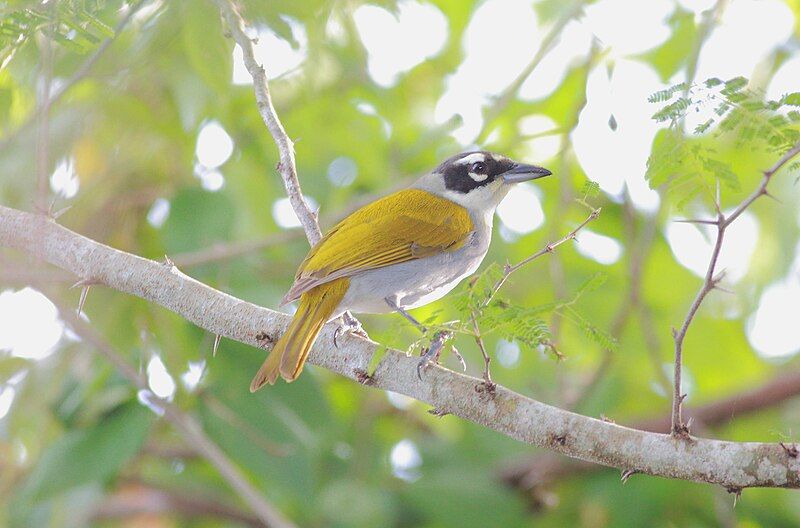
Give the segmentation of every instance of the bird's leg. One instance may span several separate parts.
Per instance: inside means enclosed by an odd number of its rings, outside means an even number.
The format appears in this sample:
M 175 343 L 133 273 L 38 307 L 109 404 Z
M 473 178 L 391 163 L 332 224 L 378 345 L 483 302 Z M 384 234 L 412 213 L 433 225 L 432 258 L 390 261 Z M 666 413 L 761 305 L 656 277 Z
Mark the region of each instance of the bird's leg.
M 400 314 L 410 322 L 424 335 L 427 333 L 427 328 L 418 321 L 411 315 L 407 311 L 400 307 L 394 299 L 390 297 L 386 297 L 385 301 L 392 309 Z
M 349 333 L 361 336 L 361 337 L 368 338 L 367 334 L 363 329 L 361 324 L 349 311 L 345 311 L 342 315 L 342 322 L 335 331 L 333 338 L 334 347 L 339 348 L 338 339 L 342 337 L 344 334 Z
M 453 338 L 453 332 L 447 331 L 437 331 L 434 335 L 428 348 L 423 350 L 420 361 L 417 366 L 417 374 L 419 379 L 422 380 L 422 370 L 429 365 L 438 363 L 439 358 L 446 342 Z M 463 360 L 459 353 L 457 355 L 463 363 Z

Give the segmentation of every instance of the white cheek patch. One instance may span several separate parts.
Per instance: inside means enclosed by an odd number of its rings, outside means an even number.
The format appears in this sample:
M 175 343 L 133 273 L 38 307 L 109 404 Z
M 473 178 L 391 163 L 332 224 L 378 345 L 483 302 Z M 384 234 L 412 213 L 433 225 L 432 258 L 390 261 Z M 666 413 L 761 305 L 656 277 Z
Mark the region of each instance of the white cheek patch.
M 474 163 L 477 162 L 485 162 L 485 157 L 483 153 L 477 152 L 463 157 L 457 160 L 456 163 L 461 165 Z
M 473 172 L 469 172 L 468 175 L 476 182 L 481 182 L 485 181 L 488 177 L 488 175 L 486 174 L 478 174 Z

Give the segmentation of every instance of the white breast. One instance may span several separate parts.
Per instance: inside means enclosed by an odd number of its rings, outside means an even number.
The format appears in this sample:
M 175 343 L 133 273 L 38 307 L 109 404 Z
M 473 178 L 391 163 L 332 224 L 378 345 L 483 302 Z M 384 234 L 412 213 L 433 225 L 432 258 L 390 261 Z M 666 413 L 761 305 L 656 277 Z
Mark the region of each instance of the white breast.
M 359 313 L 387 313 L 392 311 L 385 298 L 390 298 L 402 308 L 417 308 L 439 299 L 456 287 L 463 279 L 475 272 L 486 255 L 491 237 L 491 223 L 485 222 L 483 218 L 473 218 L 476 229 L 465 245 L 457 250 L 372 270 L 365 271 L 351 277 L 350 287 L 336 312 L 349 310 Z

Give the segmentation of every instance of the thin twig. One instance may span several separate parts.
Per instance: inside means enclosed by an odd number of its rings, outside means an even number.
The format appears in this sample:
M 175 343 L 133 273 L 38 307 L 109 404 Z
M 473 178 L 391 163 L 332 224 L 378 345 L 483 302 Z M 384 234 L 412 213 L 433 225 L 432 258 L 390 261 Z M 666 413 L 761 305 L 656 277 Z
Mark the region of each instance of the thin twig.
M 227 0 L 214 0 L 226 21 L 233 38 L 243 51 L 244 63 L 253 80 L 254 90 L 259 112 L 278 148 L 280 161 L 278 167 L 284 183 L 289 200 L 302 226 L 311 245 L 315 245 L 322 237 L 316 213 L 311 210 L 302 193 L 296 167 L 293 141 L 288 136 L 274 108 L 270 93 L 265 68 L 256 61 L 252 39 L 246 34 L 245 28 L 246 24 L 233 3 Z
M 540 250 L 527 257 L 516 264 L 512 265 L 506 264 L 503 275 L 493 286 L 488 297 L 482 303 L 481 308 L 488 306 L 494 296 L 505 283 L 511 274 L 512 274 L 541 256 L 551 253 L 558 247 L 568 241 L 576 239 L 577 234 L 581 230 L 588 224 L 599 216 L 602 208 L 595 208 L 584 221 L 562 238 L 554 242 L 548 243 Z
M 777 172 L 795 156 L 800 154 L 800 142 L 799 142 L 779 158 L 772 167 L 765 171 L 761 182 L 754 192 L 742 201 L 727 218 L 722 212 L 719 203 L 719 195 L 715 201 L 717 212 L 717 218 L 715 222 L 717 232 L 714 247 L 709 262 L 702 287 L 696 296 L 679 330 L 673 330 L 675 349 L 674 378 L 671 432 L 673 436 L 687 438 L 690 431 L 682 418 L 682 402 L 685 397 L 681 389 L 682 359 L 683 344 L 687 331 L 704 299 L 718 284 L 723 277 L 724 273 L 716 273 L 716 268 L 721 250 L 726 229 L 758 198 L 767 194 L 767 187 L 773 176 Z
M 72 310 L 65 306 L 57 299 L 51 298 L 59 309 L 60 316 L 74 332 L 98 351 L 116 367 L 124 377 L 139 390 L 148 391 L 148 399 L 157 407 L 163 409 L 165 417 L 194 449 L 203 455 L 264 523 L 271 527 L 289 528 L 294 526 L 250 484 L 241 472 L 216 443 L 207 436 L 197 421 L 170 402 L 156 396 L 150 392 L 146 380 L 131 366 L 123 359 L 123 355 L 115 349 L 88 324 L 79 318 Z

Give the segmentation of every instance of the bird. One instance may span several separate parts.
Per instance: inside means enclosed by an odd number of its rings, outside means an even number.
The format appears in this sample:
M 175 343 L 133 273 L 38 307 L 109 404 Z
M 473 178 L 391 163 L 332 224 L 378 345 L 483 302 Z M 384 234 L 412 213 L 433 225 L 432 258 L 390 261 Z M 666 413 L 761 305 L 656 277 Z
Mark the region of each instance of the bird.
M 298 268 L 293 284 L 281 301 L 281 306 L 299 299 L 298 307 L 286 331 L 278 340 L 251 382 L 250 389 L 252 393 L 266 384 L 274 384 L 280 376 L 289 383 L 302 373 L 309 352 L 325 323 L 351 313 L 399 313 L 415 324 L 422 327 L 407 311 L 440 299 L 477 270 L 489 249 L 495 209 L 515 184 L 551 175 L 551 171 L 543 167 L 517 162 L 505 156 L 486 151 L 468 151 L 452 156 L 408 187 L 379 199 L 355 211 L 334 226 L 309 252 Z M 333 337 L 334 341 L 344 331 L 363 333 L 354 318 L 346 318 Z

